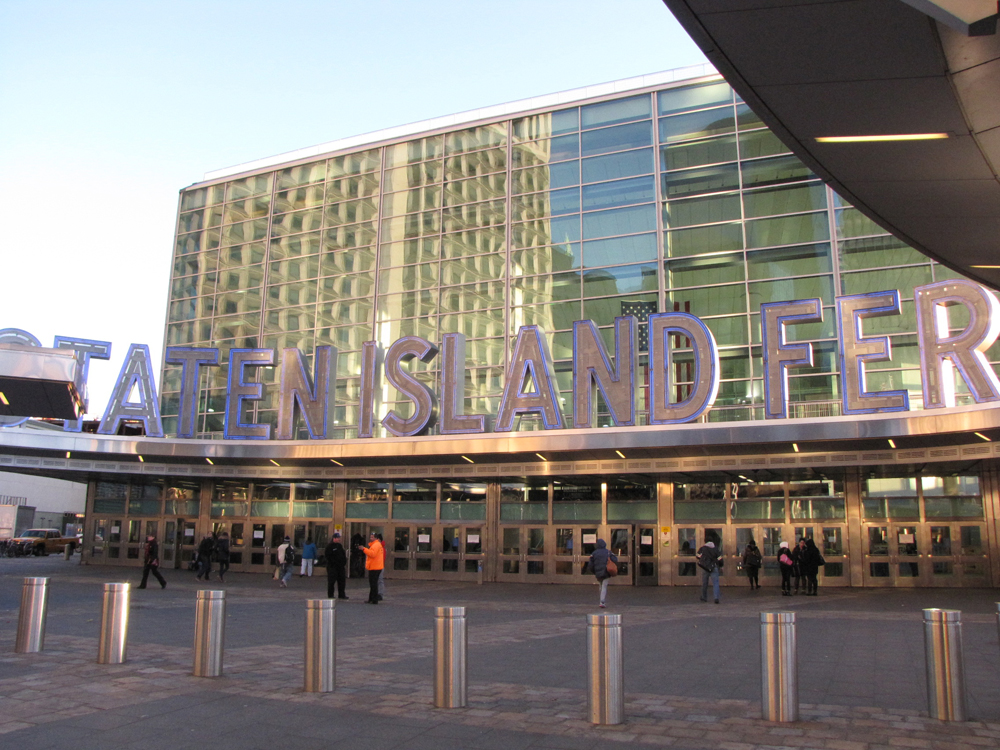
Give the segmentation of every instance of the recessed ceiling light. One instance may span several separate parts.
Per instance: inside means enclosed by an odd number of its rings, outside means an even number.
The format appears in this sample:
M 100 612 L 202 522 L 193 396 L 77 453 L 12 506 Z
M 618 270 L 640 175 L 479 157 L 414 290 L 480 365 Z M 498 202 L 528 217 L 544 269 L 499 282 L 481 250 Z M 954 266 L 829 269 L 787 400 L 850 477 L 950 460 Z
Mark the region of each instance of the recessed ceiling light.
M 336 460 L 331 458 L 330 461 L 335 464 L 342 467 L 344 466 L 342 463 Z
M 543 461 L 547 461 L 547 459 L 539 453 L 536 453 L 536 457 L 537 456 Z
M 71 458 L 71 453 L 70 451 L 66 451 L 65 458 L 67 459 Z
M 462 455 L 461 458 L 462 458 L 468 462 L 471 463 L 475 463 L 472 459 L 464 455 Z
M 9 406 L 9 402 L 4 393 L 0 391 L 0 401 L 3 405 L 8 406 Z
M 137 455 L 138 460 L 140 463 L 144 463 L 144 459 L 141 455 Z
M 895 449 L 896 447 L 894 440 L 890 439 L 888 439 L 888 442 L 891 448 Z
M 798 453 L 799 452 L 799 448 L 797 444 L 798 443 L 793 443 L 792 445 L 794 452 Z
M 278 467 L 280 467 L 280 464 L 276 461 L 274 459 L 270 459 L 270 462 L 274 465 Z
M 975 264 L 970 266 L 970 268 L 993 270 L 1000 269 L 1000 265 L 992 264 Z
M 850 136 L 836 136 L 816 137 L 815 141 L 819 143 L 848 143 L 871 142 L 888 142 L 934 140 L 950 138 L 948 133 L 915 133 L 913 134 L 864 135 Z
M 626 458 L 623 453 L 619 450 L 615 450 L 616 454 L 623 459 L 625 459 Z
M 210 458 L 206 457 L 206 462 L 210 465 L 214 465 L 214 463 Z
M 984 441 L 991 442 L 991 438 L 990 438 L 983 434 L 979 432 L 974 432 L 974 434 L 984 440 Z

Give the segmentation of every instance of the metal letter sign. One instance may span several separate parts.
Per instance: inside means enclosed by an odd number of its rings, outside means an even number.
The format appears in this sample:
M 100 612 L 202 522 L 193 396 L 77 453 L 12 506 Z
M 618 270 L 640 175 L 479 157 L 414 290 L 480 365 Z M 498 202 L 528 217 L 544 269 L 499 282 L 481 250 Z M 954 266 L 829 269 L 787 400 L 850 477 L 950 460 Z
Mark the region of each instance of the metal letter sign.
M 215 366 L 219 365 L 219 350 L 215 348 L 177 347 L 167 347 L 165 361 L 169 364 L 178 364 L 182 366 L 177 438 L 193 438 L 196 430 L 196 420 L 199 395 L 200 369 L 202 365 Z
M 574 428 L 593 428 L 597 412 L 597 392 L 600 390 L 615 426 L 633 426 L 636 421 L 635 392 L 635 377 L 638 353 L 637 322 L 635 316 L 622 316 L 615 319 L 615 363 L 618 371 L 613 370 L 602 338 L 595 324 L 591 320 L 575 321 L 573 331 L 573 347 L 574 359 L 573 376 Z
M 514 348 L 496 421 L 495 432 L 505 432 L 513 430 L 515 416 L 528 413 L 540 413 L 545 430 L 564 427 L 556 389 L 552 380 L 553 365 L 544 335 L 539 326 L 521 326 Z M 525 390 L 530 386 L 532 391 Z
M 374 415 L 379 406 L 377 377 L 383 358 L 383 353 L 380 345 L 375 340 L 362 343 L 362 353 L 359 416 L 358 433 L 358 438 L 372 438 L 374 431 Z
M 122 421 L 143 421 L 146 437 L 164 437 L 155 383 L 153 379 L 149 349 L 147 345 L 132 343 L 127 354 L 102 420 L 97 430 L 99 434 L 114 435 Z M 137 401 L 129 401 L 133 390 L 137 393 Z
M 110 358 L 112 346 L 111 342 L 60 336 L 56 336 L 54 340 L 54 348 L 63 348 L 75 351 L 81 363 L 82 373 L 81 379 L 85 386 L 88 379 L 90 359 L 97 359 L 106 360 Z M 83 420 L 79 418 L 74 420 L 64 420 L 63 431 L 81 432 Z M 89 398 L 84 398 L 84 410 L 86 411 L 89 404 Z
M 924 409 L 955 406 L 955 383 L 953 368 L 957 368 L 968 386 L 971 394 L 978 404 L 1000 400 L 1000 383 L 984 353 L 993 343 L 1000 332 L 1000 304 L 992 293 L 979 285 L 965 280 L 954 279 L 915 288 L 918 337 L 920 350 Z M 970 321 L 963 331 L 951 336 L 948 308 L 957 305 L 965 306 Z
M 231 349 L 227 381 L 227 395 L 224 422 L 224 436 L 228 439 L 254 439 L 265 440 L 270 438 L 271 424 L 243 423 L 244 406 L 246 402 L 263 400 L 263 385 L 258 382 L 249 382 L 244 379 L 246 367 L 257 367 L 274 364 L 275 353 L 274 349 Z
M 786 343 L 786 325 L 822 321 L 822 307 L 819 298 L 789 302 L 761 304 L 761 316 L 765 403 L 765 419 L 787 418 L 788 367 L 813 366 L 813 351 L 811 343 L 791 344 Z
M 686 312 L 652 314 L 649 319 L 650 424 L 671 424 L 691 422 L 713 406 L 718 390 L 720 377 L 718 349 L 713 334 L 699 318 Z M 690 355 L 676 353 L 675 349 L 693 349 Z M 676 391 L 677 401 L 671 401 L 670 391 Z M 688 362 L 691 366 L 688 372 L 680 372 Z M 686 339 L 684 345 L 680 345 L 680 338 Z M 682 398 L 683 391 L 687 391 L 686 397 Z M 671 346 L 671 337 L 676 341 Z
M 382 421 L 383 426 L 392 434 L 401 437 L 409 437 L 421 434 L 433 424 L 435 416 L 435 397 L 429 388 L 418 380 L 413 375 L 402 368 L 402 363 L 416 358 L 425 363 L 430 362 L 438 354 L 438 348 L 423 338 L 415 336 L 408 336 L 397 340 L 389 348 L 386 354 L 385 371 L 387 381 L 414 404 L 414 411 L 410 418 L 402 418 L 394 411 L 390 411 Z
M 891 315 L 898 315 L 900 310 L 898 291 L 881 292 L 837 298 L 838 324 L 843 415 L 904 411 L 909 409 L 908 394 L 906 390 L 871 392 L 867 391 L 866 374 L 867 362 L 891 361 L 891 342 L 887 336 L 875 337 L 864 337 L 862 330 L 863 319 Z
M 33 346 L 40 347 L 41 343 L 34 335 L 22 329 L 14 328 L 0 329 L 0 344 L 14 344 L 24 346 Z M 29 417 L 0 416 L 0 427 L 16 427 L 28 421 Z
M 314 375 L 311 382 L 306 370 L 303 355 L 298 348 L 283 348 L 279 392 L 279 406 L 276 436 L 277 440 L 292 440 L 295 434 L 295 407 L 297 402 L 302 418 L 305 422 L 310 439 L 326 439 L 328 432 L 328 420 L 335 393 L 334 381 L 337 364 L 338 349 L 330 346 L 318 346 L 314 355 Z
M 442 367 L 441 382 L 441 417 L 439 430 L 441 434 L 461 434 L 482 433 L 486 431 L 486 415 L 464 415 L 466 357 L 465 352 L 466 336 L 461 333 L 449 333 L 442 336 L 441 363 Z

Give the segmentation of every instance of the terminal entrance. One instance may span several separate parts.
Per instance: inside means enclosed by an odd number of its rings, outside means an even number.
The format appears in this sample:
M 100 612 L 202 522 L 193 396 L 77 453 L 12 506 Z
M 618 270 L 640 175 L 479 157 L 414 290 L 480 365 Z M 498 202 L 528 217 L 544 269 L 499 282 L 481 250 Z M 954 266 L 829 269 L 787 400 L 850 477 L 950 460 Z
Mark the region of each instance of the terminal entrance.
M 864 581 L 866 586 L 923 587 L 957 586 L 980 587 L 991 585 L 985 544 L 986 532 L 984 524 L 923 522 L 925 523 L 903 523 L 865 524 Z

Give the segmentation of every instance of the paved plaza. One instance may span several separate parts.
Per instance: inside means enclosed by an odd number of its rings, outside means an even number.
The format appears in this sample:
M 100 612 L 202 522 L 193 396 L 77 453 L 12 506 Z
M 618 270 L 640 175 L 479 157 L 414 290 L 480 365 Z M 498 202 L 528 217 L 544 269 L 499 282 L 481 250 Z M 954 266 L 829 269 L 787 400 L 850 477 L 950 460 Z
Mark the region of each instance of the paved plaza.
M 311 580 L 294 577 L 286 590 L 264 575 L 233 574 L 206 587 L 228 590 L 224 677 L 209 679 L 192 677 L 195 592 L 202 587 L 188 571 L 165 571 L 169 587 L 133 591 L 127 662 L 116 666 L 96 664 L 102 584 L 119 581 L 138 583 L 139 569 L 81 565 L 55 557 L 0 560 L 0 748 L 269 749 L 306 748 L 383 750 L 621 748 L 651 745 L 684 749 L 822 748 L 832 750 L 880 750 L 884 748 L 1000 748 L 1000 648 L 995 611 L 1000 590 L 899 590 L 821 589 L 819 597 L 780 598 L 776 589 L 725 588 L 721 604 L 701 604 L 695 588 L 611 588 L 607 613 L 622 613 L 625 656 L 626 723 L 610 727 L 591 726 L 586 715 L 586 615 L 597 612 L 597 586 L 482 584 L 390 580 L 384 603 L 365 606 L 366 582 L 349 580 L 349 601 L 337 602 L 337 690 L 326 695 L 302 692 L 305 600 L 325 596 L 325 570 Z M 927 718 L 921 608 L 962 609 L 969 722 L 943 723 Z M 760 720 L 759 611 L 797 611 L 801 721 L 789 725 Z M 467 607 L 469 702 L 464 710 L 432 707 L 432 607 L 442 605 Z M 22 582 L 25 576 L 51 577 L 45 650 L 39 654 L 13 654 Z

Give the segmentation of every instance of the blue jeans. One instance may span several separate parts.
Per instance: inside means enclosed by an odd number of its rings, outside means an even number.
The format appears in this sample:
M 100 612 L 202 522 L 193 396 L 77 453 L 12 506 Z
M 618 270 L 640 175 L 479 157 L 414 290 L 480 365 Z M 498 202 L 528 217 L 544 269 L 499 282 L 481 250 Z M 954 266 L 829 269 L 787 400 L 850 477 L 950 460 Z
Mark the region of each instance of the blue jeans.
M 719 576 L 719 571 L 717 567 L 710 572 L 702 570 L 702 578 L 701 601 L 707 601 L 707 596 L 709 580 L 711 579 L 713 587 L 714 599 L 718 601 L 720 597 Z

